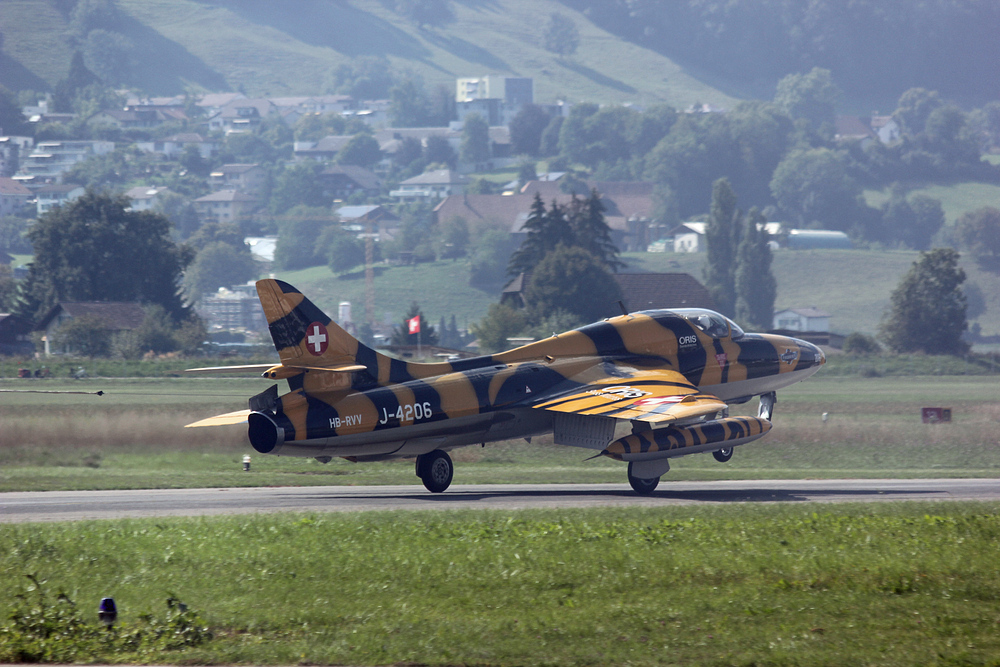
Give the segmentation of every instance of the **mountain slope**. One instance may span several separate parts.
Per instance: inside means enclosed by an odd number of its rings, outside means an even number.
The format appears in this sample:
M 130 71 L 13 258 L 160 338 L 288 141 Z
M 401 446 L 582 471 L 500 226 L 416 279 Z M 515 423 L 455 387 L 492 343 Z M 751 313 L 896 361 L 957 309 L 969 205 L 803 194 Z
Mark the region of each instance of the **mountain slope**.
M 251 95 L 315 94 L 322 91 L 332 69 L 361 55 L 385 55 L 396 68 L 417 73 L 428 85 L 445 84 L 453 87 L 455 77 L 503 74 L 534 77 L 537 101 L 666 102 L 680 108 L 699 101 L 724 106 L 734 104 L 734 99 L 701 82 L 666 57 L 608 33 L 581 15 L 552 0 L 454 0 L 454 21 L 439 28 L 420 28 L 385 7 L 379 0 L 304 0 L 300 2 L 177 0 L 117 0 L 126 16 L 123 32 L 137 45 L 136 79 L 151 93 L 177 93 L 188 85 L 208 89 L 240 89 Z M 65 75 L 72 50 L 66 34 L 67 18 L 45 0 L 5 0 L 0 5 L 0 30 L 5 36 L 4 52 L 12 67 L 3 67 L 2 83 L 17 89 L 42 80 L 51 85 Z M 575 56 L 559 58 L 541 47 L 543 26 L 553 11 L 569 16 L 579 28 L 580 44 Z M 11 76 L 16 61 L 20 76 Z

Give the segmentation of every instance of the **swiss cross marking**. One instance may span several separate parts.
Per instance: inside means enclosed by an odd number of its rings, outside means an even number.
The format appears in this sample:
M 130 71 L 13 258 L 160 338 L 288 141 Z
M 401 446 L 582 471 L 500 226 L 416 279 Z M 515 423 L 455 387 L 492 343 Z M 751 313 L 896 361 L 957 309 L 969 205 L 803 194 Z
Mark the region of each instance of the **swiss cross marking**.
M 328 346 L 328 335 L 326 327 L 322 324 L 318 322 L 314 322 L 307 327 L 307 335 L 306 339 L 308 352 L 314 356 L 321 356 L 326 350 Z

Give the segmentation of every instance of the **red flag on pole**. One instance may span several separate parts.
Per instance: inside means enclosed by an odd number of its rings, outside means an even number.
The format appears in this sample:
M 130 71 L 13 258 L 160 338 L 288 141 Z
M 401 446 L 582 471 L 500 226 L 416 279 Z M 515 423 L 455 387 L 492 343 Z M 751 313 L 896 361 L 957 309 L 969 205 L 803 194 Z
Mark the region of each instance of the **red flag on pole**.
M 407 320 L 408 326 L 408 330 L 409 334 L 415 334 L 420 332 L 420 316 L 418 315 L 414 317 Z

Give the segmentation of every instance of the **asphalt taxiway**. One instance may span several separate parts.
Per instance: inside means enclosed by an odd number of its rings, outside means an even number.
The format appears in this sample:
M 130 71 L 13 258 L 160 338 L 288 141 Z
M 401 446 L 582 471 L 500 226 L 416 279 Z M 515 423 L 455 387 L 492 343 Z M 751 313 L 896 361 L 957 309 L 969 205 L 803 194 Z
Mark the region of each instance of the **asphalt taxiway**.
M 838 479 L 830 480 L 777 480 L 690 482 L 663 482 L 651 496 L 638 496 L 625 484 L 566 484 L 454 485 L 442 494 L 430 494 L 421 485 L 397 486 L 346 486 L 36 492 L 0 493 L 0 523 L 267 513 L 290 511 L 340 511 L 345 512 L 403 510 L 574 508 L 635 506 L 648 507 L 694 504 L 775 503 L 830 503 L 932 500 L 1000 500 L 1000 479 Z

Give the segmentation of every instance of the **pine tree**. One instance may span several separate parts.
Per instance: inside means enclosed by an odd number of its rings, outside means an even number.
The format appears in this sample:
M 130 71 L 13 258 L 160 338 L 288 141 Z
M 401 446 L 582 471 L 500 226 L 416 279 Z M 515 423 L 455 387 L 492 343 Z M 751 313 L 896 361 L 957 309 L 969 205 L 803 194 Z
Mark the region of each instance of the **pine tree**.
M 605 265 L 611 271 L 616 272 L 626 265 L 618 259 L 619 251 L 612 240 L 610 230 L 604 216 L 605 208 L 597 190 L 593 189 L 587 199 L 581 199 L 574 195 L 569 208 L 569 219 L 574 232 L 575 244 L 589 252 Z
M 724 178 L 714 181 L 710 214 L 706 231 L 706 236 L 708 265 L 705 271 L 706 287 L 712 296 L 718 310 L 723 314 L 732 317 L 735 313 L 736 291 L 735 287 L 736 251 L 740 238 L 739 212 L 736 205 L 737 200 L 728 180 Z
M 772 256 L 769 244 L 769 234 L 763 227 L 765 219 L 756 207 L 749 211 L 747 225 L 737 251 L 737 266 L 735 278 L 736 302 L 735 314 L 738 321 L 746 324 L 750 329 L 765 330 L 772 326 L 774 304 L 776 297 L 777 285 L 771 269 Z
M 527 235 L 521 246 L 511 257 L 508 266 L 508 274 L 512 276 L 531 271 L 551 252 L 559 245 L 571 246 L 575 244 L 575 238 L 565 210 L 554 200 L 551 208 L 547 211 L 539 193 L 536 194 L 527 219 L 523 227 Z
M 415 346 L 419 344 L 433 346 L 438 344 L 438 333 L 428 323 L 416 301 L 413 301 L 400 327 L 394 328 L 391 340 L 393 345 L 411 345 Z M 419 315 L 419 333 L 409 334 L 409 320 Z

